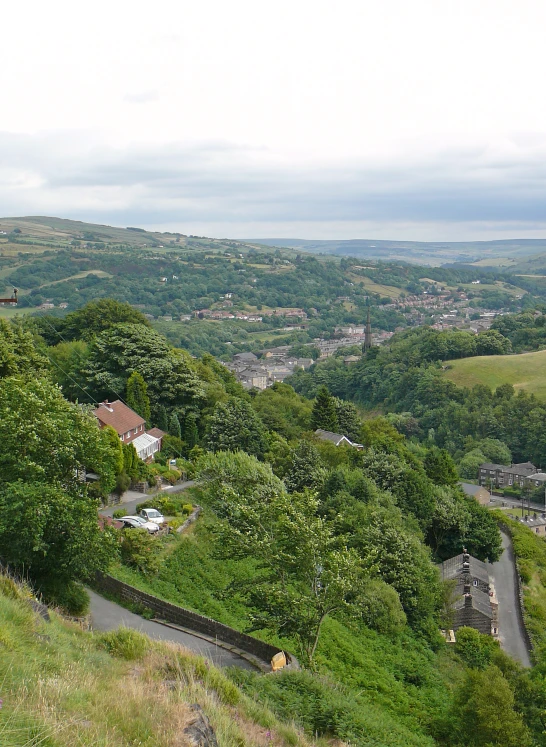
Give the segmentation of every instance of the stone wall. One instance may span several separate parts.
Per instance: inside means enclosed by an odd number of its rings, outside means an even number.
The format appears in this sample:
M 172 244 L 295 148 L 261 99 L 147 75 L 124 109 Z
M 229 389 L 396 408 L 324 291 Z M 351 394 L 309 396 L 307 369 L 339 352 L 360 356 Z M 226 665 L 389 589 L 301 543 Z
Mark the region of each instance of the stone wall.
M 257 657 L 265 662 L 270 662 L 274 655 L 279 653 L 279 648 L 240 632 L 223 624 L 171 603 L 162 600 L 116 579 L 111 576 L 99 574 L 96 578 L 96 587 L 109 593 L 124 601 L 143 606 L 153 611 L 158 618 L 231 645 Z M 297 668 L 297 660 L 285 652 L 288 662 Z

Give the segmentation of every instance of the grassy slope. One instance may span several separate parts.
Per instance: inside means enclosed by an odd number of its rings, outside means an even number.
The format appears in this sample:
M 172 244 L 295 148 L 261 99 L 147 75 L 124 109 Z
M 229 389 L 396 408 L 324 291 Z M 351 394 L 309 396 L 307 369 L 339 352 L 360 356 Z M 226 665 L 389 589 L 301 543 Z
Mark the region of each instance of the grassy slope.
M 510 383 L 517 389 L 523 389 L 529 393 L 533 393 L 542 401 L 546 400 L 546 350 L 536 352 L 505 356 L 484 356 L 461 359 L 447 362 L 450 367 L 444 375 L 459 386 L 471 387 L 477 384 L 484 384 L 493 389 L 505 383 Z
M 427 733 L 431 724 L 446 714 L 451 700 L 451 693 L 463 671 L 445 648 L 437 654 L 408 631 L 394 638 L 381 635 L 364 627 L 352 630 L 337 620 L 326 620 L 317 654 L 318 669 L 327 682 L 326 689 L 337 697 L 342 704 L 341 709 L 351 714 L 352 744 L 379 747 L 405 747 L 434 745 Z M 251 563 L 219 560 L 214 557 L 214 542 L 210 530 L 214 523 L 205 517 L 196 527 L 193 533 L 176 546 L 171 545 L 157 575 L 146 578 L 122 565 L 113 570 L 115 576 L 142 589 L 243 630 L 248 626 L 247 612 L 234 593 L 222 594 L 230 582 L 252 578 L 254 569 Z M 297 712 L 304 725 L 313 729 L 312 719 L 305 716 L 305 706 L 298 701 L 293 691 L 298 688 L 298 698 L 306 699 L 295 683 L 287 684 L 281 679 L 265 702 L 281 716 L 291 713 L 295 717 Z M 295 650 L 293 641 L 282 640 L 263 634 L 264 638 L 290 650 Z M 249 686 L 249 691 L 262 697 L 264 688 L 257 680 Z M 291 691 L 290 698 L 285 691 L 285 685 Z
M 54 614 L 52 622 L 46 623 L 32 611 L 27 601 L 15 598 L 13 585 L 0 576 L 0 744 L 4 747 L 128 747 L 135 744 L 144 747 L 181 747 L 187 743 L 181 733 L 192 717 L 189 705 L 198 703 L 208 715 L 221 747 L 310 746 L 310 742 L 292 726 L 280 722 L 265 708 L 251 701 L 223 674 L 199 658 L 174 645 L 153 643 L 137 634 L 131 635 L 144 649 L 128 660 L 113 656 L 104 649 L 104 636 L 84 632 L 75 624 L 66 622 Z M 108 634 L 110 643 L 119 641 L 121 636 Z

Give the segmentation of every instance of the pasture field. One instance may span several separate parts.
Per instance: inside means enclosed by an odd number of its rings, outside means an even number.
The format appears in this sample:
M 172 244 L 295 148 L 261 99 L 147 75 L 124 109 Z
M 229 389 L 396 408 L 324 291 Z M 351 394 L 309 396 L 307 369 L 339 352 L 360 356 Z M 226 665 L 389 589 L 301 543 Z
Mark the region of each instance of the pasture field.
M 445 372 L 445 376 L 459 386 L 472 387 L 477 384 L 484 384 L 494 390 L 499 386 L 506 383 L 512 384 L 516 390 L 524 390 L 528 393 L 533 394 L 542 401 L 546 401 L 546 350 L 536 352 L 502 356 L 480 356 L 445 362 L 449 367 Z

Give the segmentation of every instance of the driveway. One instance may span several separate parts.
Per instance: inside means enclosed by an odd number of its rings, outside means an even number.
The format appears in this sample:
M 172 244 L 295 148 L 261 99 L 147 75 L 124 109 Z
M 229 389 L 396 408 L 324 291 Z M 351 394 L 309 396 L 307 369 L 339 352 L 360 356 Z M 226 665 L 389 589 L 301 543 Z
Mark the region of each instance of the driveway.
M 215 666 L 222 667 L 234 666 L 255 671 L 257 670 L 250 662 L 234 653 L 201 638 L 179 630 L 174 629 L 153 621 L 147 620 L 104 598 L 92 590 L 87 589 L 91 600 L 90 608 L 92 628 L 97 631 L 110 631 L 122 626 L 134 629 L 146 634 L 152 639 L 170 641 L 180 644 L 186 648 L 210 660 Z
M 159 497 L 170 494 L 180 492 L 195 485 L 195 481 L 191 480 L 166 488 L 153 496 L 148 495 L 134 491 L 128 490 L 122 496 L 121 502 L 117 505 L 109 506 L 99 510 L 99 514 L 105 516 L 112 516 L 114 511 L 122 508 L 126 511 L 126 515 L 131 515 L 135 514 L 137 505 L 146 501 L 154 497 Z
M 501 531 L 503 552 L 499 561 L 489 565 L 490 576 L 495 586 L 499 607 L 499 639 L 502 649 L 526 667 L 531 666 L 523 625 L 519 602 L 515 561 L 511 539 L 505 533 Z

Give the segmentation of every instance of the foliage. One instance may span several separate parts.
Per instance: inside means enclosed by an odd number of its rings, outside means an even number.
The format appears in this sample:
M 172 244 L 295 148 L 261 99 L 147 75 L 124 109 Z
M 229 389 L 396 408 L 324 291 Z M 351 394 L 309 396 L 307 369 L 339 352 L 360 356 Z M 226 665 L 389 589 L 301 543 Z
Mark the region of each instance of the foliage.
M 462 627 L 457 630 L 455 648 L 456 652 L 465 662 L 469 666 L 475 669 L 484 669 L 491 664 L 491 661 L 494 647 L 498 646 L 498 642 L 494 641 L 491 637 L 483 635 L 473 628 L 467 627 Z
M 456 744 L 471 747 L 529 747 L 532 743 L 529 733 L 523 722 L 521 715 L 514 710 L 514 696 L 509 684 L 497 667 L 491 666 L 482 671 L 474 669 L 468 672 L 464 682 L 460 685 L 454 702 L 453 719 L 455 723 Z
M 334 403 L 339 432 L 351 440 L 356 441 L 359 439 L 362 425 L 358 412 L 353 403 L 334 397 Z
M 150 648 L 150 642 L 148 638 L 140 632 L 124 627 L 120 627 L 113 631 L 102 633 L 97 637 L 100 645 L 113 656 L 119 658 L 131 661 L 139 660 L 143 658 Z
M 111 530 L 99 531 L 97 520 L 96 503 L 87 497 L 83 485 L 78 492 L 74 488 L 67 492 L 59 483 L 17 482 L 4 483 L 0 495 L 0 512 L 10 520 L 0 523 L 0 556 L 2 563 L 28 575 L 39 584 L 52 577 L 57 580 L 88 579 L 98 570 L 105 570 L 115 556 L 115 542 Z
M 0 319 L 0 379 L 9 376 L 33 376 L 38 373 L 45 374 L 48 360 L 37 351 L 30 333 L 23 329 L 20 325 L 10 324 L 5 319 Z
M 175 412 L 171 416 L 169 423 L 169 435 L 180 440 L 181 438 L 181 428 L 179 420 Z
M 90 601 L 88 593 L 81 584 L 61 577 L 62 578 L 51 578 L 43 580 L 37 587 L 39 592 L 49 604 L 59 608 L 65 614 L 73 616 L 82 617 L 88 613 Z
M 90 395 L 98 402 L 113 392 L 125 392 L 129 376 L 136 370 L 147 384 L 147 391 L 153 412 L 160 405 L 170 408 L 180 408 L 198 405 L 205 395 L 200 382 L 192 369 L 190 357 L 180 351 L 174 350 L 159 333 L 143 325 L 126 323 L 116 325 L 104 331 L 91 342 L 89 358 L 82 379 L 89 389 Z
M 159 563 L 159 545 L 156 538 L 151 536 L 145 529 L 135 529 L 134 528 L 121 530 L 121 558 L 123 563 L 142 572 L 144 574 L 152 574 L 158 571 Z
M 452 458 L 445 449 L 431 448 L 428 452 L 424 461 L 424 468 L 427 475 L 436 485 L 446 485 L 453 486 L 457 484 L 458 480 L 457 470 Z
M 317 393 L 311 416 L 311 426 L 313 430 L 320 429 L 336 432 L 339 426 L 335 404 L 333 399 L 325 386 L 321 386 Z
M 288 440 L 300 437 L 302 433 L 310 428 L 311 403 L 303 397 L 299 395 L 287 384 L 277 382 L 270 387 L 259 392 L 252 400 L 252 405 L 268 429 L 273 431 Z
M 243 450 L 249 454 L 259 457 L 263 457 L 267 449 L 268 441 L 266 428 L 259 417 L 247 401 L 236 398 L 232 398 L 225 403 L 219 402 L 216 406 L 213 414 L 209 421 L 206 438 L 207 447 L 215 452 Z
M 320 488 L 326 474 L 322 464 L 319 452 L 313 444 L 307 441 L 302 440 L 292 452 L 288 470 L 284 478 L 284 482 L 289 492 L 300 492 L 306 488 L 315 489 Z
M 281 483 L 255 460 L 245 455 L 234 455 L 230 464 L 225 453 L 207 459 L 203 466 L 203 477 L 210 476 L 212 495 L 224 521 L 219 530 L 221 534 L 220 545 L 225 557 L 256 558 L 259 570 L 258 576 L 241 592 L 247 596 L 252 610 L 251 617 L 253 629 L 272 629 L 281 635 L 294 637 L 305 660 L 312 663 L 324 619 L 334 612 L 344 610 L 353 614 L 363 577 L 357 554 L 336 537 L 329 523 L 317 515 L 318 501 L 310 492 L 286 494 Z M 249 484 L 260 473 L 268 475 L 267 488 L 263 483 L 253 489 Z M 243 495 L 233 488 L 242 480 L 247 484 Z M 226 480 L 231 470 L 232 481 Z M 268 491 L 264 501 L 264 489 Z
M 127 405 L 143 418 L 149 426 L 151 420 L 151 415 L 150 402 L 147 391 L 147 386 L 145 381 L 141 374 L 137 371 L 133 371 L 127 380 L 126 391 L 126 401 Z

